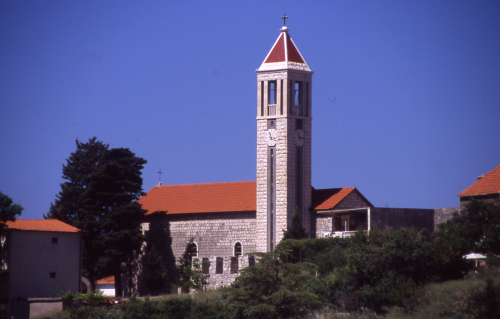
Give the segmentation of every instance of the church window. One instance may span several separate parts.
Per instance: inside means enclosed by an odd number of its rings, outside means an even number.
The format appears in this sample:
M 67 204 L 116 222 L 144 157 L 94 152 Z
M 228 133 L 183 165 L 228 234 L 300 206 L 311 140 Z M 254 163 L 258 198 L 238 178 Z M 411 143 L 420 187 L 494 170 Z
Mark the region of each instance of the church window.
M 264 83 L 262 80 L 260 83 L 260 96 L 261 94 L 260 103 L 260 115 L 263 116 L 264 116 Z
M 198 255 L 198 248 L 197 244 L 193 242 L 191 246 L 191 256 L 193 257 L 197 257 Z
M 296 201 L 296 205 L 302 212 L 302 195 L 303 189 L 302 191 L 303 186 L 302 184 L 303 180 L 302 175 L 303 175 L 302 162 L 302 147 L 297 147 L 296 150 Z
M 255 264 L 255 257 L 254 255 L 250 255 L 248 258 L 249 266 L 254 266 Z
M 280 115 L 283 115 L 283 80 L 281 80 L 280 83 Z
M 222 274 L 223 272 L 223 258 L 221 257 L 217 257 L 216 260 L 216 274 Z
M 52 243 L 57 244 L 58 242 L 58 237 L 52 237 Z
M 268 116 L 272 116 L 276 115 L 277 91 L 277 85 L 276 81 L 269 81 L 268 84 Z
M 234 246 L 234 256 L 238 257 L 242 255 L 242 246 L 240 242 L 237 242 Z
M 276 194 L 275 185 L 275 150 L 274 146 L 269 148 L 268 159 L 268 211 L 268 248 L 270 252 L 274 249 L 275 227 L 275 198 Z
M 231 257 L 231 274 L 234 274 L 238 272 L 238 257 Z
M 309 82 L 306 82 L 305 89 L 306 89 L 304 101 L 305 116 L 310 116 L 309 103 Z
M 202 273 L 205 274 L 209 274 L 209 270 L 210 264 L 209 258 L 202 258 Z
M 301 110 L 302 104 L 302 82 L 297 81 L 297 82 L 294 83 L 294 87 L 293 91 L 294 97 L 294 114 L 292 115 L 301 116 L 302 116 L 302 108 Z
M 296 119 L 296 127 L 297 131 L 299 129 L 303 129 L 303 120 L 301 119 Z

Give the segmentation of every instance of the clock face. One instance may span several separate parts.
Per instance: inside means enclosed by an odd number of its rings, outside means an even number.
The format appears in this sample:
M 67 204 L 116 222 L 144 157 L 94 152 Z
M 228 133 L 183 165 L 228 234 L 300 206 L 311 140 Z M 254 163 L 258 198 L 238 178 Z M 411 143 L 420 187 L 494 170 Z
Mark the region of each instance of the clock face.
M 297 146 L 303 146 L 305 137 L 305 134 L 303 130 L 299 129 L 295 131 L 295 142 Z
M 265 140 L 268 146 L 275 146 L 278 139 L 278 135 L 276 130 L 274 129 L 270 129 L 266 131 L 265 132 Z

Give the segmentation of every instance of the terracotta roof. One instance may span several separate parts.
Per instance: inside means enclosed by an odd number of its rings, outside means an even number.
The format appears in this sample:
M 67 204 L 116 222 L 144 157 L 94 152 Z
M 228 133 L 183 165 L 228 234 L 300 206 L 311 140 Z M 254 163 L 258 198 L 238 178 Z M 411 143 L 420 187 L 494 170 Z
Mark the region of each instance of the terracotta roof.
M 285 27 L 281 29 L 281 33 L 261 65 L 257 71 L 262 71 L 284 69 L 290 68 L 311 71 L 292 39 L 288 33 L 288 29 Z
M 472 196 L 485 195 L 492 194 L 496 194 L 500 193 L 500 165 L 485 175 L 469 187 L 463 191 L 458 195 L 459 197 Z
M 256 181 L 247 181 L 243 182 L 235 182 L 215 183 L 195 184 L 173 185 L 155 186 L 145 195 L 137 201 L 142 204 L 143 209 L 148 211 L 147 215 L 157 212 L 165 212 L 169 214 L 201 213 L 220 212 L 231 212 L 256 211 Z
M 44 219 L 40 220 L 32 219 L 17 219 L 14 221 L 8 221 L 4 224 L 10 229 L 22 230 L 37 231 L 44 231 L 67 232 L 80 232 L 79 229 L 63 222 L 55 219 Z
M 115 279 L 114 276 L 110 276 L 105 278 L 100 279 L 95 282 L 97 284 L 113 284 L 115 283 Z

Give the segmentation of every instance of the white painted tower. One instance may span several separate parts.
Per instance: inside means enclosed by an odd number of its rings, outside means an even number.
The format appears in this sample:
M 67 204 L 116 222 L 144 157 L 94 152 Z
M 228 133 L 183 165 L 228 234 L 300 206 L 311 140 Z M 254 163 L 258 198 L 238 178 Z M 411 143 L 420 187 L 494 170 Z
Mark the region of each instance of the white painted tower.
M 271 251 L 283 237 L 283 232 L 291 222 L 292 217 L 297 206 L 302 211 L 303 225 L 307 232 L 311 233 L 311 218 L 310 214 L 311 202 L 311 108 L 312 72 L 289 35 L 289 29 L 283 25 L 280 34 L 261 66 L 256 70 L 257 76 L 257 238 L 256 242 L 258 251 Z

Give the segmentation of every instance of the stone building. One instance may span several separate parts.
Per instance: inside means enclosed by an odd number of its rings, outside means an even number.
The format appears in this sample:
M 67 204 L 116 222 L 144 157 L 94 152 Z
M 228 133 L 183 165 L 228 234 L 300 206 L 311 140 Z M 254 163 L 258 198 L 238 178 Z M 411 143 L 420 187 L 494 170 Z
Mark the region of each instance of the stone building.
M 302 222 L 310 237 L 349 236 L 359 229 L 370 230 L 372 226 L 398 228 L 418 225 L 433 230 L 433 210 L 376 208 L 354 187 L 316 189 L 311 186 L 312 72 L 289 34 L 289 29 L 285 26 L 257 71 L 257 160 L 256 181 L 179 185 L 159 185 L 154 187 L 139 201 L 148 212 L 143 228 L 149 239 L 163 255 L 168 267 L 173 271 L 176 262 L 184 251 L 187 242 L 192 237 L 196 246 L 195 256 L 200 260 L 210 260 L 210 268 L 205 270 L 209 275 L 209 286 L 215 287 L 231 283 L 241 268 L 250 265 L 254 262 L 250 253 L 257 251 L 271 251 L 282 238 L 283 232 L 291 222 L 294 212 L 299 209 L 303 218 Z

